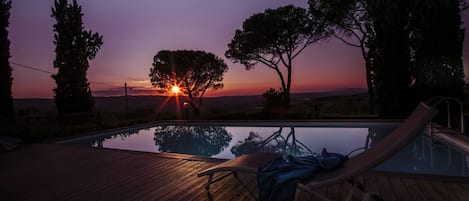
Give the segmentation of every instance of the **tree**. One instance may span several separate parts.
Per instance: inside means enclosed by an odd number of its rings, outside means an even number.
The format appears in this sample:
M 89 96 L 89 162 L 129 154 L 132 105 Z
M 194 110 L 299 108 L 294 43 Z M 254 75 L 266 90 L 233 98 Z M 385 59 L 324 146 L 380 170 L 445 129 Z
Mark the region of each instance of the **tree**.
M 309 0 L 310 10 L 313 19 L 318 20 L 337 38 L 350 45 L 361 48 L 362 54 L 365 60 L 370 107 L 375 101 L 378 115 L 390 117 L 399 117 L 406 116 L 417 102 L 436 95 L 449 96 L 459 98 L 463 96 L 464 75 L 461 57 L 464 34 L 461 28 L 461 11 L 468 8 L 468 3 L 464 0 L 448 0 L 429 2 L 424 0 L 410 1 L 367 0 Z
M 224 85 L 222 84 L 224 74 L 229 69 L 222 59 L 213 54 L 202 51 L 184 50 L 168 51 L 170 50 L 161 50 L 154 57 L 152 67 L 149 75 L 153 86 L 158 88 L 160 93 L 167 93 L 174 86 L 178 86 L 189 99 L 189 103 L 195 115 L 199 115 L 203 97 L 208 89 L 217 90 L 222 89 Z
M 375 75 L 376 67 L 374 61 L 376 49 L 374 45 L 375 36 L 373 23 L 367 11 L 367 0 L 309 0 L 309 11 L 313 19 L 320 21 L 323 26 L 336 38 L 348 45 L 359 48 L 365 62 L 366 76 L 368 91 L 368 114 L 375 114 L 374 98 L 375 96 Z
M 236 30 L 234 38 L 228 45 L 228 49 L 224 55 L 236 63 L 242 63 L 248 71 L 258 63 L 262 63 L 276 72 L 281 83 L 281 93 L 285 94 L 285 103 L 289 106 L 293 66 L 292 61 L 309 45 L 323 38 L 325 33 L 320 25 L 309 19 L 307 10 L 290 5 L 273 9 L 267 9 L 262 13 L 256 14 L 250 17 L 243 22 L 242 30 Z
M 0 104 L 2 108 L 0 111 L 0 116 L 3 122 L 6 119 L 13 119 L 15 115 L 11 88 L 13 79 L 11 71 L 12 71 L 9 61 L 10 56 L 9 49 L 10 42 L 8 38 L 8 32 L 9 20 L 11 5 L 11 0 L 0 0 Z
M 403 117 L 408 115 L 412 107 L 412 99 L 410 98 L 409 87 L 411 79 L 410 64 L 410 45 L 408 29 L 409 15 L 409 2 L 406 0 L 377 0 L 375 1 L 368 1 L 368 11 L 373 20 L 373 25 L 376 35 L 375 45 L 376 45 L 376 95 L 377 112 L 380 116 L 387 117 Z
M 376 37 L 376 92 L 381 116 L 406 116 L 417 102 L 438 95 L 463 98 L 464 74 L 462 59 L 462 45 L 464 37 L 464 33 L 461 27 L 461 11 L 467 7 L 467 2 L 460 0 L 426 1 L 422 0 L 412 1 L 401 0 L 397 1 L 384 0 L 368 1 L 368 11 L 373 20 Z
M 461 27 L 461 11 L 466 2 L 458 0 L 450 0 L 430 1 L 416 0 L 412 6 L 411 33 L 411 47 L 414 52 L 413 63 L 413 71 L 415 82 L 414 86 L 421 99 L 427 99 L 433 96 L 448 96 L 458 98 L 464 98 L 463 86 L 465 85 L 464 79 L 464 67 L 462 61 L 462 52 L 464 36 L 464 31 Z
M 81 8 L 75 0 L 70 5 L 67 0 L 55 0 L 51 16 L 55 18 L 56 22 L 53 27 L 55 32 L 54 39 L 56 57 L 54 61 L 54 67 L 58 69 L 58 73 L 52 76 L 55 81 L 57 86 L 54 90 L 55 94 L 55 101 L 59 114 L 65 114 L 89 112 L 93 111 L 94 102 L 86 75 L 89 67 L 89 60 L 94 59 L 98 51 L 103 43 L 102 38 L 98 33 L 93 33 L 90 31 L 85 31 L 83 25 Z
M 423 0 L 410 1 L 370 0 L 309 0 L 310 12 L 314 19 L 319 21 L 337 38 L 347 44 L 361 48 L 366 66 L 370 107 L 375 101 L 378 115 L 388 117 L 399 117 L 406 116 L 418 101 L 427 99 L 432 96 L 439 95 L 461 98 L 463 94 L 464 76 L 461 55 L 462 51 L 463 31 L 460 27 L 461 23 L 461 10 L 468 8 L 468 3 L 464 0 L 427 1 Z

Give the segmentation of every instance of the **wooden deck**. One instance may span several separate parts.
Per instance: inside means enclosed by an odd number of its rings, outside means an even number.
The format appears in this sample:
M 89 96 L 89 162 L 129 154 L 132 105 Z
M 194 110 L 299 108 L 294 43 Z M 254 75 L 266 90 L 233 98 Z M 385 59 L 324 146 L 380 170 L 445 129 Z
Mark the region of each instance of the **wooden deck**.
M 220 161 L 203 159 L 189 156 L 171 155 L 102 149 L 66 145 L 46 144 L 36 144 L 34 145 L 23 145 L 19 148 L 9 152 L 0 154 L 0 200 L 255 200 L 257 193 L 256 181 L 253 175 L 240 175 L 236 177 L 230 176 L 212 186 L 209 192 L 204 189 L 205 178 L 199 178 L 195 175 L 203 169 L 211 166 Z M 448 201 L 469 199 L 469 181 L 463 178 L 418 176 L 406 174 L 369 173 L 358 178 L 362 182 L 366 184 L 370 190 L 379 193 L 386 200 L 441 200 Z M 350 186 L 346 183 L 319 189 L 333 200 L 344 199 Z M 298 191 L 296 200 L 311 200 L 309 194 Z

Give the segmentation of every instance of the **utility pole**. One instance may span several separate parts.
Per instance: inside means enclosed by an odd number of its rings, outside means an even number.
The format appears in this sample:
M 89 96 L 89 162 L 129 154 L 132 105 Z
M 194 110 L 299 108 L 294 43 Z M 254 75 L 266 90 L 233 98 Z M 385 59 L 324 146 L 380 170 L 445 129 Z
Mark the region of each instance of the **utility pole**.
M 125 81 L 124 85 L 125 93 L 125 120 L 127 120 L 128 110 L 128 97 L 127 88 L 127 84 Z

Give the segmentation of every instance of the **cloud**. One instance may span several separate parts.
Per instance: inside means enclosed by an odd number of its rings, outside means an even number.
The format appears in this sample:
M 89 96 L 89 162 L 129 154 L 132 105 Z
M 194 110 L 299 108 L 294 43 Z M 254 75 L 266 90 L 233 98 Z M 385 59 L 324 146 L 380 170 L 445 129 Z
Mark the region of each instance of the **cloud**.
M 119 96 L 124 96 L 125 94 L 125 92 L 123 88 L 118 88 L 120 89 L 112 89 L 96 90 L 92 91 L 94 97 L 95 96 L 100 97 Z M 127 93 L 129 97 L 130 96 L 142 96 L 159 95 L 155 89 L 138 89 L 132 88 L 134 89 L 128 89 Z

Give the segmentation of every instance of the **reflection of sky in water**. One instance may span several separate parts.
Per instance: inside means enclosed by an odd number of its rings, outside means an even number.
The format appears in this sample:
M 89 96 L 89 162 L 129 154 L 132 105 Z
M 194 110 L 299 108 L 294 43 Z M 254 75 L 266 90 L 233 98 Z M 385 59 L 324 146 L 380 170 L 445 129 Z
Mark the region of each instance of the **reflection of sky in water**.
M 458 176 L 469 176 L 469 156 L 455 150 L 444 144 L 438 144 L 434 145 L 426 139 L 419 137 L 390 159 L 376 168 L 379 170 L 418 173 L 440 174 Z M 306 146 L 313 152 L 319 153 L 324 147 L 330 152 L 346 154 L 355 149 L 366 146 L 367 138 L 371 130 L 371 137 L 368 142 L 371 146 L 391 132 L 395 128 L 387 126 L 383 127 L 364 128 L 354 127 L 298 127 L 294 128 L 296 139 Z M 154 143 L 155 127 L 152 128 L 139 130 L 129 134 L 99 137 L 102 139 L 102 147 L 120 149 L 153 152 L 159 152 L 159 146 Z M 235 157 L 231 150 L 232 147 L 248 137 L 250 132 L 254 132 L 262 139 L 266 139 L 274 133 L 279 131 L 279 127 L 249 127 L 228 126 L 223 127 L 232 138 L 228 146 L 219 153 L 210 157 L 230 159 Z M 75 143 L 93 144 L 93 146 L 99 146 L 95 139 L 89 139 L 84 141 Z M 283 127 L 281 134 L 285 138 L 291 131 L 291 127 Z M 353 154 L 357 154 L 364 150 L 360 150 Z
M 318 153 L 324 148 L 331 152 L 334 152 L 346 154 L 352 150 L 364 146 L 366 141 L 366 137 L 368 134 L 368 128 L 315 128 L 299 127 L 295 129 L 296 139 L 303 143 L 312 151 Z M 155 128 L 154 128 L 139 130 L 137 133 L 126 136 L 113 136 L 112 138 L 104 140 L 102 147 L 109 148 L 142 151 L 155 152 L 159 152 L 159 147 L 155 143 L 154 138 Z M 259 135 L 262 139 L 266 139 L 275 132 L 279 130 L 279 127 L 229 127 L 223 127 L 232 135 L 232 139 L 228 147 L 224 149 L 221 153 L 217 154 L 211 157 L 218 158 L 233 158 L 235 157 L 231 152 L 231 147 L 241 141 L 248 137 L 249 133 L 253 132 Z M 282 136 L 286 137 L 291 130 L 289 127 L 284 127 L 282 131 Z M 96 142 L 93 146 L 97 146 Z
M 116 136 L 110 139 L 106 139 L 103 143 L 103 147 L 109 148 L 140 151 L 155 152 L 159 152 L 157 146 L 155 146 L 154 138 L 155 128 L 151 128 L 149 129 L 143 129 L 138 131 L 138 133 L 132 134 L 129 136 Z M 97 146 L 96 142 L 93 146 Z
M 366 137 L 368 134 L 368 128 L 334 128 L 330 127 L 326 128 L 319 128 L 297 127 L 295 130 L 296 139 L 303 143 L 312 151 L 318 153 L 324 148 L 331 152 L 334 152 L 346 154 L 354 149 L 365 146 Z M 234 156 L 231 152 L 231 147 L 249 136 L 249 132 L 253 132 L 265 139 L 280 129 L 277 127 L 225 127 L 227 131 L 233 135 L 233 138 L 228 148 L 213 157 L 222 158 L 233 158 Z M 291 130 L 289 127 L 284 127 L 282 131 L 282 136 L 286 137 Z

